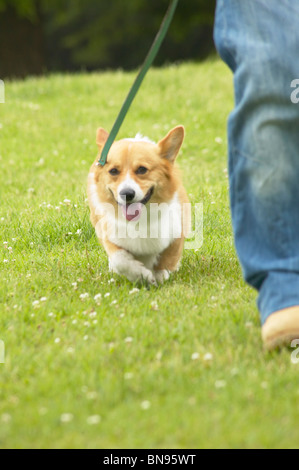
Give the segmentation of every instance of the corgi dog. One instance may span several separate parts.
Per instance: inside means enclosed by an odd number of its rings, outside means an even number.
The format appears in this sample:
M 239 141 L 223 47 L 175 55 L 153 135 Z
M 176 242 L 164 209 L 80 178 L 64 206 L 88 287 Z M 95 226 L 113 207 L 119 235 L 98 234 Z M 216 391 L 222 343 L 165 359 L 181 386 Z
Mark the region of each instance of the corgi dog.
M 88 177 L 88 199 L 90 210 L 90 217 L 98 238 L 108 255 L 110 271 L 124 276 L 131 282 L 146 281 L 149 285 L 161 283 L 169 278 L 170 273 L 178 269 L 183 250 L 184 238 L 188 235 L 190 227 L 190 217 L 189 200 L 176 167 L 175 161 L 184 139 L 184 126 L 178 126 L 173 129 L 157 144 L 138 134 L 134 139 L 122 139 L 113 143 L 109 152 L 106 164 L 102 166 L 98 163 L 99 155 L 91 167 Z M 103 128 L 97 130 L 97 143 L 100 155 L 109 135 Z

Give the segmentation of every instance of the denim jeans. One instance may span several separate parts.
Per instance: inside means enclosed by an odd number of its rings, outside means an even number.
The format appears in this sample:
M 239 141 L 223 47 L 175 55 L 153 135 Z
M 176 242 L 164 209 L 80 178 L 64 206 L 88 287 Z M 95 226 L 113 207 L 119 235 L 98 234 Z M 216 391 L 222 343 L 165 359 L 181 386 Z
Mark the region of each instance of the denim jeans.
M 215 20 L 214 37 L 217 51 L 234 73 L 235 108 L 231 113 L 228 122 L 230 198 L 233 228 L 236 248 L 242 267 L 245 280 L 259 291 L 258 302 L 262 324 L 272 312 L 299 304 L 299 105 L 292 102 L 291 95 L 294 90 L 291 86 L 292 81 L 299 78 L 299 0 L 218 0 Z

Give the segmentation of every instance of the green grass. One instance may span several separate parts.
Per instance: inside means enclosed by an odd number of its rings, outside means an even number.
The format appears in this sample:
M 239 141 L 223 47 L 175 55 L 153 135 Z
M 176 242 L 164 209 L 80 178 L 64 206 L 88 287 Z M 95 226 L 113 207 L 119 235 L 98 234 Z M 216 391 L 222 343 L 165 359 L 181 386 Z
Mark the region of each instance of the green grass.
M 216 60 L 199 65 L 189 64 L 151 70 L 120 132 L 120 137 L 133 136 L 139 131 L 153 139 L 160 140 L 175 124 L 185 124 L 187 134 L 179 160 L 187 190 L 193 203 L 202 202 L 204 207 L 204 244 L 198 251 L 185 250 L 181 270 L 162 286 L 129 294 L 133 286 L 125 279 L 109 274 L 107 256 L 99 245 L 90 223 L 85 189 L 88 170 L 96 155 L 95 134 L 98 125 L 110 130 L 135 75 L 121 72 L 83 75 L 55 75 L 45 78 L 6 83 L 6 104 L 0 105 L 0 192 L 0 304 L 0 338 L 6 346 L 6 363 L 0 365 L 0 448 L 140 448 L 297 447 L 299 438 L 298 369 L 290 362 L 290 351 L 269 355 L 262 351 L 259 318 L 255 303 L 256 293 L 245 285 L 234 249 L 228 199 L 226 119 L 233 105 L 231 74 L 222 63 Z M 93 297 L 100 292 L 104 297 L 98 306 Z M 84 292 L 90 296 L 83 301 L 79 298 Z M 213 359 L 204 360 L 208 352 Z

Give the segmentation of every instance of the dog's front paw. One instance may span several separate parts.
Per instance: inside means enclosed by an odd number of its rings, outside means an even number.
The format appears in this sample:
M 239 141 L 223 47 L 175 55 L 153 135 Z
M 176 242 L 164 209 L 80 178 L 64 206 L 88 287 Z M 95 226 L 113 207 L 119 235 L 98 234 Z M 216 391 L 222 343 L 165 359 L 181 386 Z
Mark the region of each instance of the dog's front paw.
M 156 285 L 156 279 L 154 275 L 151 270 L 147 269 L 141 262 L 136 260 L 132 255 L 124 250 L 119 250 L 110 257 L 109 262 L 109 266 L 111 271 L 124 276 L 131 282 L 140 282 L 144 281 L 152 285 Z
M 157 270 L 159 271 L 155 271 L 155 276 L 157 283 L 162 284 L 163 282 L 168 280 L 170 276 L 170 272 L 167 270 Z
M 142 265 L 143 264 L 137 261 L 137 263 L 141 265 L 140 270 L 140 275 L 137 274 L 137 278 L 136 281 L 146 281 L 148 284 L 153 285 L 157 285 L 156 279 L 153 273 L 148 269 Z

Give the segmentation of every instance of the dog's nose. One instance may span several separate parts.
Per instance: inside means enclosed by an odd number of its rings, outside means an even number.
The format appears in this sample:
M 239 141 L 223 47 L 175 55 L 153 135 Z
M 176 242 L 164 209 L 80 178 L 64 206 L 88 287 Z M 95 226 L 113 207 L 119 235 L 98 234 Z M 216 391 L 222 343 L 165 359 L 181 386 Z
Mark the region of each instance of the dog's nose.
M 134 199 L 135 195 L 136 194 L 134 190 L 130 188 L 126 188 L 122 190 L 121 190 L 119 194 L 122 199 L 126 202 L 130 202 Z

